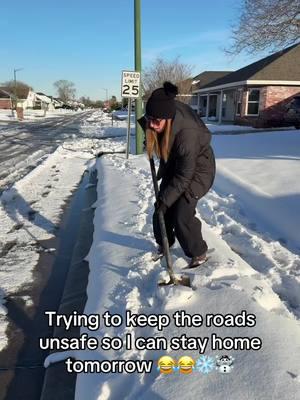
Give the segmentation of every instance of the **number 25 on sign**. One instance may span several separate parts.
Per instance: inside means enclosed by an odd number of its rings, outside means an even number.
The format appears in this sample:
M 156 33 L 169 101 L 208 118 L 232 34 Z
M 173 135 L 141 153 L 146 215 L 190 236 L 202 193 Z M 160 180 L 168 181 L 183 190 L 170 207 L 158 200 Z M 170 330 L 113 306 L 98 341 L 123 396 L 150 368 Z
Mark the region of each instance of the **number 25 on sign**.
M 139 97 L 140 83 L 140 72 L 132 71 L 122 71 L 122 79 L 121 96 L 127 98 L 135 98 Z

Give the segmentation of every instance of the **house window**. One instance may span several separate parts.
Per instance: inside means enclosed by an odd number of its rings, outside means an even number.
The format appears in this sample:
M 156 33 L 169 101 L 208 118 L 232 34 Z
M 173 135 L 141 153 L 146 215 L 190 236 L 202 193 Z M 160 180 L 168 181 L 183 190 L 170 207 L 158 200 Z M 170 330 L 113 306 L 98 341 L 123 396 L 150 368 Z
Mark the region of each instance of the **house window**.
M 197 105 L 198 103 L 198 97 L 197 95 L 193 95 L 191 96 L 190 105 Z
M 243 92 L 242 89 L 238 89 L 237 92 L 237 100 L 236 113 L 237 115 L 241 115 L 241 110 L 242 100 L 242 96 Z
M 258 89 L 249 89 L 248 95 L 247 110 L 247 115 L 258 115 L 259 113 L 259 106 L 260 94 L 260 90 Z

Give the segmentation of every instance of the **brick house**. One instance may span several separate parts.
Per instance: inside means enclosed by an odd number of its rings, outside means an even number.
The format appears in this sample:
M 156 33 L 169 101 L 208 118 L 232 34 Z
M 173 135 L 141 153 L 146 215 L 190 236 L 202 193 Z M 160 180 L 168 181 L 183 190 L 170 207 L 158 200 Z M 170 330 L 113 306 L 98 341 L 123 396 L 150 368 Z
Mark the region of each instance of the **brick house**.
M 2 89 L 0 89 L 0 109 L 11 109 L 12 107 L 12 102 L 10 94 L 6 91 Z
M 18 107 L 19 107 L 25 108 L 24 109 L 33 107 L 35 99 L 35 94 L 32 90 L 31 88 L 24 86 L 19 86 L 17 87 Z M 14 87 L 2 86 L 4 87 L 0 87 L 0 91 L 7 93 L 12 100 L 15 98 L 15 94 Z M 1 105 L 1 101 L 0 104 L 0 108 L 4 108 Z
M 198 96 L 198 103 L 197 111 L 210 120 L 214 120 L 220 123 L 227 122 L 244 125 L 251 125 L 257 127 L 275 126 L 286 125 L 284 118 L 286 111 L 286 106 L 294 96 L 300 94 L 300 42 L 283 50 L 273 54 L 238 70 L 224 75 L 200 87 L 195 86 L 193 89 L 193 94 Z

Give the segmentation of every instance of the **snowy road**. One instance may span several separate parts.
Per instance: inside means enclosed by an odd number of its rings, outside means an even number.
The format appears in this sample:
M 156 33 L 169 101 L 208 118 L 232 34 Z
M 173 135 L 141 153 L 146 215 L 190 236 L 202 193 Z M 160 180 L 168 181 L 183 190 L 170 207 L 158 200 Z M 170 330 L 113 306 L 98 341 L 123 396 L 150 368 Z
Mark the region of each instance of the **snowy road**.
M 45 155 L 53 152 L 58 145 L 78 134 L 80 124 L 91 112 L 84 112 L 36 122 L 10 123 L 0 123 L 0 193 L 26 174 L 43 160 Z
M 85 120 L 89 118 L 91 112 L 86 112 L 59 119 L 18 124 L 7 123 L 0 125 L 0 221 L 0 320 L 0 351 L 7 343 L 6 329 L 8 323 L 7 310 L 4 304 L 6 299 L 17 294 L 19 289 L 25 285 L 30 290 L 34 278 L 33 271 L 39 260 L 40 252 L 44 250 L 42 242 L 55 237 L 66 203 L 78 185 L 84 172 L 88 168 L 88 164 L 94 157 L 93 149 L 97 152 L 95 140 L 89 139 L 82 130 Z M 25 296 L 24 301 L 30 305 L 31 300 Z M 51 248 L 52 254 L 56 250 Z

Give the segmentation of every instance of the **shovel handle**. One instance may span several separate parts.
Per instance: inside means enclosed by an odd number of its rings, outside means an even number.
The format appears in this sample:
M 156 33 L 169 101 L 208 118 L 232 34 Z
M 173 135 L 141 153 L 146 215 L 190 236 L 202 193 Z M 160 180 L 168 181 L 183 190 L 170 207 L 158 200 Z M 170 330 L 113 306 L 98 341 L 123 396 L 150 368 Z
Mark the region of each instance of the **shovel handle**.
M 156 202 L 158 199 L 158 185 L 156 173 L 155 166 L 153 158 L 150 158 L 150 163 L 152 178 L 155 194 Z
M 164 216 L 162 211 L 159 211 L 158 214 L 159 222 L 162 238 L 163 249 L 166 260 L 168 272 L 171 280 L 174 284 L 178 283 L 173 270 L 172 260 L 169 249 L 169 245 L 166 230 Z M 158 185 L 156 173 L 155 166 L 153 158 L 150 158 L 150 165 L 153 183 L 155 194 L 156 201 L 158 201 Z

